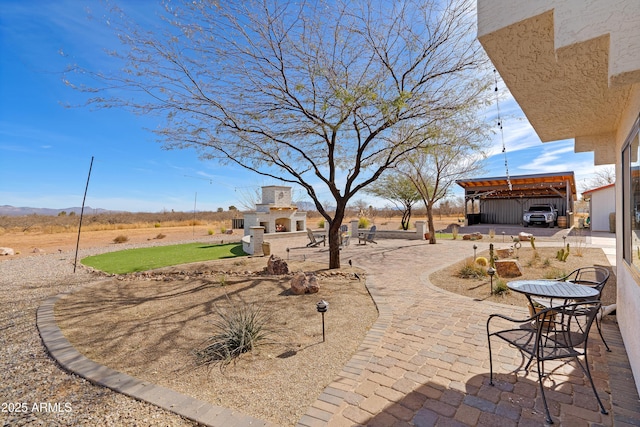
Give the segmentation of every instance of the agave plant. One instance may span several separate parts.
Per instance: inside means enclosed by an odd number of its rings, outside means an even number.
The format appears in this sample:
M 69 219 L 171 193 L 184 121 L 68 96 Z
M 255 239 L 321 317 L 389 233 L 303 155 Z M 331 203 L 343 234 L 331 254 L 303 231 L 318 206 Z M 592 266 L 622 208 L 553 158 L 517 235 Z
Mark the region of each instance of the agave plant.
M 210 364 L 220 363 L 221 368 L 225 367 L 231 362 L 244 353 L 250 352 L 260 344 L 268 340 L 272 332 L 269 326 L 270 320 L 259 305 L 244 303 L 232 304 L 224 310 L 216 306 L 217 317 L 213 322 L 214 333 L 205 342 L 203 348 L 194 351 L 198 364 Z

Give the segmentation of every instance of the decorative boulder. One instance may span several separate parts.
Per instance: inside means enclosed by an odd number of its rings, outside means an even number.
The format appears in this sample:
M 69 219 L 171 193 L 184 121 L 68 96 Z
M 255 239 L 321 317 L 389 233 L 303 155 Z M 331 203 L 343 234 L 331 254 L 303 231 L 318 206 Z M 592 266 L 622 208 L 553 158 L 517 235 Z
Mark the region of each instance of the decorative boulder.
M 532 233 L 520 232 L 518 236 L 519 240 L 522 241 L 530 241 L 531 237 L 533 237 Z
M 316 275 L 312 275 L 308 277 L 307 286 L 307 293 L 315 293 L 319 292 L 319 286 Z
M 312 275 L 308 276 L 304 273 L 300 272 L 293 277 L 291 281 L 291 292 L 296 295 L 300 295 L 308 293 L 317 293 L 319 290 L 319 286 L 317 282 L 317 278 Z
M 11 256 L 15 254 L 14 250 L 12 248 L 4 247 L 0 247 L 0 255 L 3 256 Z
M 289 273 L 288 264 L 281 258 L 274 255 L 271 255 L 268 260 L 267 265 L 267 270 L 268 274 L 273 275 L 284 275 Z
M 478 232 L 475 232 L 471 234 L 467 234 L 463 235 L 463 240 L 480 240 L 483 238 L 482 234 Z
M 518 261 L 511 259 L 512 260 L 506 259 L 508 260 L 499 260 L 495 261 L 495 265 L 496 271 L 499 276 L 503 278 L 512 278 L 522 276 L 522 269 Z
M 513 249 L 509 248 L 503 248 L 501 249 L 496 249 L 496 254 L 499 259 L 504 259 L 509 258 L 513 256 Z

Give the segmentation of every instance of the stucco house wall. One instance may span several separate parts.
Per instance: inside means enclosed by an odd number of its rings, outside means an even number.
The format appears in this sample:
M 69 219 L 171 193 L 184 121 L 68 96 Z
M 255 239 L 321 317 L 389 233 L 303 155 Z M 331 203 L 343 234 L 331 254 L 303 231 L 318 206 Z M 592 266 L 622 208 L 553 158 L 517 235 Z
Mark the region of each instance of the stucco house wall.
M 640 113 L 640 6 L 639 0 L 478 0 L 478 38 L 503 80 L 526 115 L 542 142 L 574 138 L 574 151 L 579 152 L 593 152 L 595 165 L 616 164 L 617 183 L 623 175 L 622 154 L 623 145 Z M 623 258 L 624 219 L 631 215 L 623 207 L 622 197 L 623 185 L 615 185 L 616 237 L 617 320 L 629 358 L 637 387 L 640 393 L 640 274 Z

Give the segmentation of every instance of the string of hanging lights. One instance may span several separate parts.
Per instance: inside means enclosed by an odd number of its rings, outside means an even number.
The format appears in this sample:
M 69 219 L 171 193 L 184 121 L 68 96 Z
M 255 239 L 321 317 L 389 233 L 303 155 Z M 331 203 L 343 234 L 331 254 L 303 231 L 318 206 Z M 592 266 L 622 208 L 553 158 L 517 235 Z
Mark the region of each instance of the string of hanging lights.
M 507 157 L 505 141 L 504 140 L 504 135 L 502 121 L 500 113 L 498 86 L 497 72 L 494 68 L 493 73 L 494 71 L 495 88 L 494 90 L 496 98 L 497 113 L 497 124 L 500 131 L 502 144 L 502 152 L 504 155 L 504 159 L 506 174 L 506 178 L 509 190 L 512 191 L 512 186 L 509 173 Z

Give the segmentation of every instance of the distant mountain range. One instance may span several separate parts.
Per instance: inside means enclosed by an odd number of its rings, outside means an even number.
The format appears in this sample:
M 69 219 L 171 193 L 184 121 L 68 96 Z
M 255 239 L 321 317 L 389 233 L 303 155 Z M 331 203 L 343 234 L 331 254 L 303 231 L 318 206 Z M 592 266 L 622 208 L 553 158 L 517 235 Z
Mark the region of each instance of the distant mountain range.
M 72 207 L 61 209 L 40 208 L 24 207 L 15 207 L 8 205 L 2 205 L 0 208 L 0 216 L 22 216 L 36 214 L 46 216 L 56 216 L 61 212 L 66 212 L 68 215 L 72 212 L 79 215 L 82 209 L 81 207 Z M 89 207 L 85 207 L 84 210 L 85 214 L 89 213 L 94 214 L 113 212 L 105 209 L 96 209 Z

